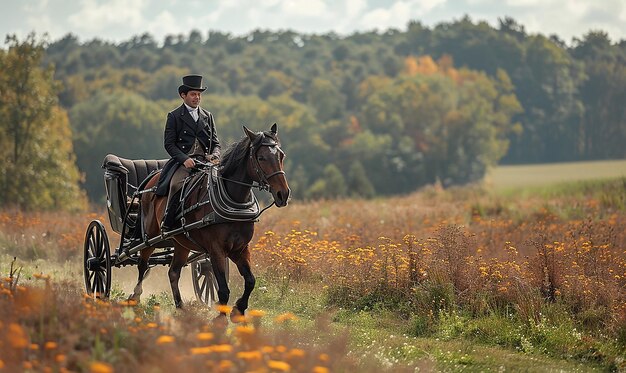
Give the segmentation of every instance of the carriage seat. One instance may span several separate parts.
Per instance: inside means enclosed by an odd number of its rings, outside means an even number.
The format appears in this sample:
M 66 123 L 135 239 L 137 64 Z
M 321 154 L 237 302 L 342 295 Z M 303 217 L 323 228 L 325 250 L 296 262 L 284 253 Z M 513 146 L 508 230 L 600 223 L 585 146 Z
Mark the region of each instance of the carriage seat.
M 104 175 L 107 200 L 107 207 L 112 228 L 115 232 L 120 233 L 124 225 L 125 217 L 128 216 L 127 225 L 127 229 L 133 229 L 138 216 L 139 208 L 139 204 L 137 200 L 133 200 L 132 196 L 146 178 L 153 172 L 162 168 L 168 160 L 131 160 L 119 157 L 109 153 L 104 159 L 102 166 L 105 170 Z
M 155 160 L 133 160 L 122 158 L 112 154 L 108 154 L 105 158 L 102 167 L 106 170 L 116 173 L 121 173 L 125 175 L 126 189 L 126 194 L 129 198 L 134 193 L 142 182 L 153 172 L 162 168 L 169 159 Z

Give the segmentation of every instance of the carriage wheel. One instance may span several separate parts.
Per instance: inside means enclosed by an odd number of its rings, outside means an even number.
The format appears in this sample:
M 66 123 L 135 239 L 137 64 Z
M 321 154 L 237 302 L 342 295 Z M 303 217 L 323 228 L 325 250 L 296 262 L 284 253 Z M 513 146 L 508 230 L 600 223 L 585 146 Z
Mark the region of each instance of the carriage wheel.
M 100 221 L 95 220 L 90 223 L 86 233 L 84 245 L 84 274 L 86 290 L 88 294 L 98 298 L 109 298 L 111 287 L 111 260 L 109 242 L 104 226 Z
M 209 259 L 203 259 L 197 261 L 192 264 L 192 280 L 196 297 L 198 301 L 203 303 L 210 307 L 217 301 L 217 283 L 214 277 L 211 263 Z

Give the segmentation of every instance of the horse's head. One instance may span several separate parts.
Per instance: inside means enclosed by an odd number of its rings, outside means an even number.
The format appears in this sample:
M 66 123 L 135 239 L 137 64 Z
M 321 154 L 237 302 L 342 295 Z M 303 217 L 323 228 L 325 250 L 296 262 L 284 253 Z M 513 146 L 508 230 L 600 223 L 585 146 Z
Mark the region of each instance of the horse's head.
M 277 135 L 277 125 L 273 124 L 269 132 L 260 132 L 256 133 L 243 126 L 244 131 L 250 140 L 250 160 L 248 163 L 248 172 L 250 177 L 262 185 L 268 185 L 277 207 L 287 206 L 290 194 L 290 190 L 283 167 L 283 162 L 285 154 L 280 147 L 280 142 Z

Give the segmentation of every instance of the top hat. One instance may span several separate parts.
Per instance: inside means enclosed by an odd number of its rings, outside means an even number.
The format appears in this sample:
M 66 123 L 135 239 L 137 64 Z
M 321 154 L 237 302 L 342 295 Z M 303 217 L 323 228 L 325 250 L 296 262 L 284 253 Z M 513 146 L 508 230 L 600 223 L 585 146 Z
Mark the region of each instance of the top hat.
M 178 90 L 179 94 L 186 93 L 191 90 L 194 90 L 202 92 L 208 87 L 202 87 L 202 75 L 187 75 L 182 78 L 183 84 L 179 86 Z

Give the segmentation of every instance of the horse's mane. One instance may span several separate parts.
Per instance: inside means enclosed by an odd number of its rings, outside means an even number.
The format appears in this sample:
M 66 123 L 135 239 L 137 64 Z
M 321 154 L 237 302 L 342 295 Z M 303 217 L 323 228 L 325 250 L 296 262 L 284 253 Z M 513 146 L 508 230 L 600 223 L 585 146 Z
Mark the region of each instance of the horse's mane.
M 223 176 L 227 176 L 233 173 L 247 155 L 250 147 L 250 140 L 247 135 L 245 136 L 237 142 L 231 144 L 223 154 L 221 158 L 221 173 Z
M 244 135 L 239 141 L 232 144 L 225 151 L 221 158 L 221 176 L 230 176 L 247 156 L 250 149 L 251 141 L 248 136 Z M 277 136 L 270 132 L 258 132 L 266 138 L 269 138 L 279 144 Z

